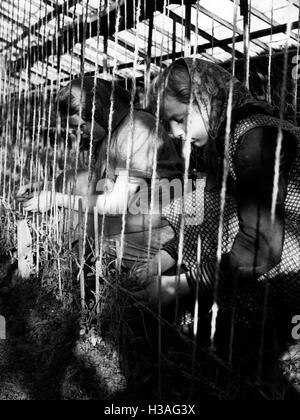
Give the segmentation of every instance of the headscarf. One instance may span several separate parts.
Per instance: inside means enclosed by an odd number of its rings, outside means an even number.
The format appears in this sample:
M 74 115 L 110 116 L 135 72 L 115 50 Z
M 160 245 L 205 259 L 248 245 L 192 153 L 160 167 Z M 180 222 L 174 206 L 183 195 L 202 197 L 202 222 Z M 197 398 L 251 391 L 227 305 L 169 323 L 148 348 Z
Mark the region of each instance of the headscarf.
M 190 75 L 192 84 L 192 91 L 207 129 L 210 139 L 216 139 L 220 132 L 220 128 L 226 123 L 227 111 L 230 87 L 231 79 L 233 82 L 232 112 L 232 121 L 247 114 L 255 112 L 273 115 L 275 110 L 267 103 L 262 101 L 258 101 L 252 96 L 250 92 L 239 80 L 234 77 L 226 70 L 220 66 L 214 63 L 200 59 L 190 58 L 179 59 L 185 63 Z
M 267 103 L 262 101 L 258 101 L 252 96 L 250 92 L 241 82 L 220 66 L 214 63 L 204 60 L 190 57 L 177 60 L 162 73 L 152 85 L 152 108 L 153 112 L 157 103 L 157 95 L 161 95 L 161 103 L 168 92 L 168 79 L 172 70 L 172 66 L 177 63 L 186 67 L 190 76 L 191 85 L 190 86 L 194 100 L 197 104 L 207 131 L 209 139 L 202 152 L 204 165 L 201 169 L 209 173 L 209 189 L 220 183 L 221 177 L 220 168 L 218 163 L 220 155 L 224 149 L 224 141 L 227 115 L 227 111 L 231 79 L 233 82 L 233 92 L 231 121 L 233 125 L 239 119 L 254 113 L 261 113 L 269 115 L 274 115 L 276 111 Z M 183 86 L 178 86 L 178 92 L 180 95 Z
M 78 113 L 78 109 L 70 104 L 70 110 L 68 104 L 68 98 L 71 92 L 73 97 L 75 90 L 82 107 L 82 118 L 86 121 L 91 121 L 92 119 L 93 101 L 95 96 L 95 111 L 94 118 L 97 123 L 105 129 L 106 133 L 108 133 L 109 127 L 109 120 L 111 105 L 112 83 L 101 79 L 97 79 L 95 87 L 95 81 L 93 76 L 85 76 L 82 78 L 78 78 L 71 81 L 67 86 L 60 90 L 58 97 L 59 99 L 59 110 L 65 115 L 70 114 L 70 115 Z M 113 94 L 113 100 L 112 131 L 117 127 L 124 118 L 130 112 L 130 102 L 131 98 L 129 92 L 115 83 Z M 95 88 L 97 92 L 93 92 Z

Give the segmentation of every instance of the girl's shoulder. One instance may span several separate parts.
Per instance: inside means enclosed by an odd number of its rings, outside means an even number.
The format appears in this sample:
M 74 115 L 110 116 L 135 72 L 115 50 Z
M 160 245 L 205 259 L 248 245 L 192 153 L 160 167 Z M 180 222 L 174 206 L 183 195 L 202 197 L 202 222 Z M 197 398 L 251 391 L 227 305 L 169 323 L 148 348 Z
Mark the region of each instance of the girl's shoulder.
M 292 134 L 296 137 L 300 137 L 300 128 L 285 120 L 280 120 L 280 119 L 270 115 L 260 114 L 253 114 L 241 119 L 235 123 L 232 134 L 233 134 L 233 139 L 237 141 L 241 137 L 251 130 L 255 129 L 264 128 L 266 129 L 271 128 L 275 128 L 277 129 L 281 127 L 282 131 L 288 132 Z

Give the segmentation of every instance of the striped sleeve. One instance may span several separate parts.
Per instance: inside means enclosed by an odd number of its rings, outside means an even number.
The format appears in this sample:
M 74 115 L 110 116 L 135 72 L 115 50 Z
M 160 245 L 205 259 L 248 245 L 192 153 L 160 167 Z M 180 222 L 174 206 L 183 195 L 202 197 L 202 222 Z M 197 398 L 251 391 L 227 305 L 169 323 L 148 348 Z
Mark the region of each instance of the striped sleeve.
M 202 297 L 211 297 L 213 296 L 216 278 L 216 262 L 214 260 L 204 264 L 200 264 L 199 268 L 191 270 L 187 274 L 187 279 L 190 286 L 193 292 L 196 293 L 198 286 L 198 295 Z M 222 271 L 220 271 L 220 276 L 219 280 L 222 281 L 224 277 Z
M 178 239 L 179 238 L 175 237 L 169 241 L 165 244 L 163 245 L 162 250 L 166 251 L 175 261 L 178 261 Z

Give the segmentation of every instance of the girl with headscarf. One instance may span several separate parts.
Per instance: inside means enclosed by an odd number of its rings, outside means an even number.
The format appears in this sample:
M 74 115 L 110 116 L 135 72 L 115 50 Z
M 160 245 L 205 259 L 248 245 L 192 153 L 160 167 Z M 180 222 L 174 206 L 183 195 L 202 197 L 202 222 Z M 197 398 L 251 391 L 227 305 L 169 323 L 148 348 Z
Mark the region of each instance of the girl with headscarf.
M 194 147 L 200 148 L 203 153 L 202 166 L 197 169 L 206 173 L 206 184 L 203 198 L 196 200 L 196 213 L 204 212 L 203 222 L 197 226 L 184 226 L 183 259 L 185 273 L 181 274 L 179 288 L 175 278 L 171 281 L 170 277 L 154 278 L 148 287 L 149 299 L 156 301 L 159 289 L 163 291 L 163 298 L 166 303 L 175 298 L 176 294 L 187 294 L 198 285 L 199 295 L 212 302 L 216 276 L 218 237 L 221 201 L 220 196 L 225 162 L 229 166 L 229 174 L 227 179 L 222 241 L 222 252 L 219 270 L 219 296 L 224 291 L 231 295 L 236 285 L 239 290 L 252 288 L 252 292 L 246 298 L 249 311 L 262 304 L 263 299 L 258 302 L 255 295 L 263 296 L 267 283 L 269 301 L 284 309 L 281 313 L 298 313 L 300 305 L 300 129 L 275 117 L 273 110 L 268 104 L 256 101 L 245 87 L 228 72 L 216 64 L 198 59 L 187 58 L 175 61 L 158 78 L 153 86 L 154 104 L 160 104 L 160 116 L 168 123 L 173 136 L 182 140 L 184 145 L 188 137 Z M 168 218 L 177 231 L 177 238 L 169 243 L 149 264 L 153 274 L 158 260 L 162 261 L 162 271 L 169 269 L 178 259 L 178 241 L 180 225 L 180 218 L 172 205 L 169 210 Z M 274 221 L 271 215 L 277 145 L 280 132 L 282 138 L 275 208 Z M 233 84 L 231 119 L 228 151 L 225 150 L 227 112 L 231 80 Z M 197 263 L 197 239 L 199 234 L 201 242 L 201 264 Z M 144 280 L 145 275 L 141 271 L 136 274 Z M 187 201 L 190 206 L 193 200 L 190 196 Z
M 88 227 L 89 233 L 93 230 L 93 212 L 96 205 L 99 215 L 106 214 L 105 231 L 106 243 L 112 252 L 116 252 L 116 243 L 119 239 L 122 228 L 122 215 L 125 209 L 126 217 L 124 251 L 124 261 L 129 268 L 141 258 L 147 256 L 150 218 L 152 223 L 151 254 L 159 249 L 160 243 L 164 243 L 174 235 L 173 230 L 158 210 L 150 217 L 148 201 L 149 191 L 153 174 L 154 160 L 157 150 L 157 165 L 156 176 L 158 180 L 165 179 L 182 178 L 183 163 L 172 142 L 161 126 L 156 129 L 156 120 L 149 112 L 135 109 L 130 113 L 131 106 L 129 93 L 116 84 L 113 88 L 110 82 L 98 79 L 86 77 L 74 80 L 60 91 L 58 97 L 60 114 L 69 118 L 69 127 L 81 132 L 81 144 L 89 144 L 91 139 L 97 160 L 93 168 L 91 180 L 87 171 L 79 170 L 75 179 L 75 171 L 68 172 L 66 178 L 66 190 L 72 193 L 71 201 L 73 210 L 77 211 L 79 200 L 83 200 L 83 210 L 88 210 L 91 222 Z M 43 190 L 40 194 L 24 203 L 24 208 L 28 211 L 47 211 L 51 206 L 51 192 Z M 63 173 L 56 182 L 55 200 L 58 206 L 68 208 L 70 195 L 62 193 Z M 136 200 L 137 196 L 143 202 L 137 210 Z M 113 101 L 113 112 L 110 117 L 111 101 Z M 111 139 L 108 145 L 109 130 L 111 130 Z M 135 212 L 130 211 L 134 207 Z

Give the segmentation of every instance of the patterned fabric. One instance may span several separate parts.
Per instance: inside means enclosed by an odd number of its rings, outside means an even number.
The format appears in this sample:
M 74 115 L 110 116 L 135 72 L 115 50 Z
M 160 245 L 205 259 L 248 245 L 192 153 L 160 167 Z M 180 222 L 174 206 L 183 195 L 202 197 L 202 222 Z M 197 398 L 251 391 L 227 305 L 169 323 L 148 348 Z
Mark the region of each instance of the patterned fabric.
M 189 269 L 195 269 L 197 266 L 197 247 L 199 235 L 201 234 L 201 228 L 204 216 L 203 198 L 204 192 L 205 182 L 204 178 L 196 181 L 196 186 L 195 190 L 187 194 L 184 201 L 182 197 L 177 199 L 163 209 L 163 214 L 175 231 L 176 237 L 162 248 L 166 251 L 176 260 L 178 259 L 178 245 L 182 219 L 182 210 L 184 204 L 185 224 L 184 222 L 183 245 L 183 256 L 182 263 Z
M 268 281 L 271 287 L 271 293 L 278 296 L 292 308 L 300 308 L 300 129 L 287 122 L 283 122 L 282 128 L 291 133 L 298 139 L 296 156 L 290 172 L 285 207 L 285 236 L 281 262 L 266 274 L 260 277 L 258 281 L 262 285 Z M 188 270 L 194 270 L 197 266 L 197 246 L 199 234 L 201 239 L 201 282 L 213 284 L 214 280 L 214 270 L 217 248 L 219 219 L 220 215 L 220 190 L 204 191 L 202 182 L 195 191 L 186 197 L 186 206 L 191 214 L 201 215 L 198 220 L 200 224 L 185 226 L 184 230 L 183 251 L 183 262 Z M 230 174 L 234 181 L 236 177 L 234 171 L 234 158 L 238 140 L 249 130 L 255 127 L 266 126 L 279 127 L 280 121 L 273 117 L 257 114 L 242 120 L 236 125 L 230 142 L 229 159 Z M 222 242 L 222 253 L 229 253 L 239 229 L 236 200 L 227 193 L 225 205 Z M 165 209 L 164 214 L 177 233 L 179 232 L 180 222 L 180 217 L 175 210 L 177 203 Z M 177 238 L 172 242 L 173 248 L 178 247 L 178 233 Z M 170 247 L 164 247 L 167 252 Z
M 163 214 L 176 232 L 176 238 L 170 243 L 164 246 L 164 250 L 168 251 L 173 257 L 177 258 L 179 235 L 182 217 L 180 211 L 183 201 L 185 202 L 185 206 L 186 222 L 184 226 L 183 245 L 183 263 L 189 271 L 197 268 L 197 247 L 199 235 L 201 242 L 201 263 L 204 264 L 215 260 L 216 256 L 218 232 L 218 223 L 220 215 L 220 192 L 216 190 L 212 191 L 204 191 L 205 183 L 205 179 L 198 180 L 197 185 L 195 190 L 187 195 L 185 199 L 178 199 L 169 206 L 164 208 Z M 234 239 L 238 231 L 238 221 L 236 203 L 233 197 L 227 196 L 225 206 L 222 249 L 223 254 L 229 252 L 233 244 Z
M 228 101 L 231 81 L 233 81 L 233 87 L 232 110 L 236 110 L 248 105 L 256 106 L 269 113 L 273 113 L 272 107 L 267 103 L 255 100 L 247 88 L 236 78 L 232 78 L 231 74 L 220 66 L 205 60 L 189 58 L 184 58 L 183 60 L 188 68 L 191 78 L 193 93 L 205 123 L 210 138 L 214 140 L 219 134 L 220 127 L 226 121 Z
M 268 281 L 276 293 L 296 308 L 300 308 L 300 129 L 286 121 L 281 121 L 273 117 L 257 114 L 242 120 L 236 125 L 233 138 L 230 144 L 229 160 L 230 172 L 231 176 L 235 179 L 233 160 L 239 137 L 252 128 L 260 126 L 266 126 L 279 127 L 281 122 L 282 129 L 294 135 L 297 139 L 297 146 L 296 155 L 289 175 L 287 193 L 285 201 L 285 236 L 281 262 L 266 274 L 258 279 L 260 281 Z

